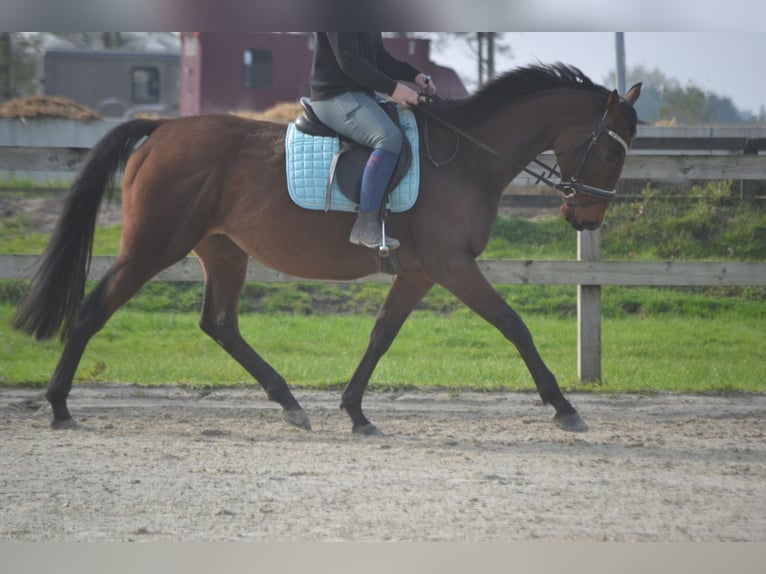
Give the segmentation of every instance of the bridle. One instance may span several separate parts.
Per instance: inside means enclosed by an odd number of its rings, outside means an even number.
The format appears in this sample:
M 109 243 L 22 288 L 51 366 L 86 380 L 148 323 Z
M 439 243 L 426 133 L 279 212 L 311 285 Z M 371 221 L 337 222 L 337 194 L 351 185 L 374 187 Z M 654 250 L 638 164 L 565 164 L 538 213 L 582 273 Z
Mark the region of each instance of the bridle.
M 556 184 L 555 188 L 563 193 L 565 199 L 571 199 L 578 192 L 595 198 L 602 201 L 609 201 L 616 196 L 616 190 L 605 190 L 579 182 L 581 172 L 588 164 L 600 138 L 604 133 L 612 138 L 622 146 L 626 156 L 629 152 L 630 147 L 627 141 L 607 126 L 607 112 L 605 111 L 601 119 L 594 130 L 579 142 L 567 150 L 556 154 L 556 158 L 574 152 L 583 146 L 588 145 L 575 172 L 568 181 Z
M 561 181 L 561 174 L 556 168 L 558 162 L 552 167 L 535 158 L 532 162 L 543 168 L 545 172 L 536 172 L 517 162 L 500 154 L 495 149 L 439 117 L 425 107 L 419 106 L 413 108 L 427 117 L 423 127 L 425 154 L 430 163 L 436 167 L 441 167 L 452 161 L 457 155 L 461 137 L 493 156 L 521 171 L 533 176 L 536 184 L 542 183 L 562 193 L 567 205 L 573 208 L 578 205 L 573 198 L 578 192 L 596 199 L 588 203 L 609 202 L 615 197 L 617 191 L 602 189 L 580 182 L 580 175 L 588 164 L 600 138 L 604 133 L 620 144 L 627 155 L 630 148 L 629 143 L 607 125 L 608 114 L 606 110 L 593 131 L 567 150 L 557 153 L 556 157 L 574 153 L 585 145 L 587 147 L 574 174 L 566 181 Z M 430 149 L 430 139 L 428 135 L 428 119 L 436 121 L 455 133 L 455 149 L 446 161 L 439 162 L 434 159 Z M 559 178 L 558 182 L 551 179 L 553 177 Z

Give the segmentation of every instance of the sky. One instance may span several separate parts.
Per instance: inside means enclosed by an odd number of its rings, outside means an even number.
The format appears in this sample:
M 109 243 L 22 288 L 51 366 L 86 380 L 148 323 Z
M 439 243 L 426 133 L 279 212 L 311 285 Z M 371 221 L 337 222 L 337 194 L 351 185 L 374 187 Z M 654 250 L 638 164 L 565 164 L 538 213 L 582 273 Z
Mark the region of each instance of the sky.
M 739 110 L 748 111 L 757 116 L 762 106 L 766 109 L 766 72 L 761 59 L 766 52 L 766 32 L 736 31 L 702 32 L 624 32 L 627 69 L 640 65 L 649 70 L 659 69 L 666 77 L 677 79 L 683 88 L 691 83 L 707 92 L 712 92 L 721 97 L 729 97 Z M 513 68 L 538 62 L 547 63 L 561 62 L 579 67 L 594 81 L 612 87 L 605 82 L 616 66 L 615 32 L 509 32 L 505 38 L 512 48 L 510 54 L 497 57 L 496 64 L 497 73 Z M 475 57 L 463 41 L 456 41 L 432 51 L 432 59 L 440 64 L 452 67 L 474 81 L 476 77 Z

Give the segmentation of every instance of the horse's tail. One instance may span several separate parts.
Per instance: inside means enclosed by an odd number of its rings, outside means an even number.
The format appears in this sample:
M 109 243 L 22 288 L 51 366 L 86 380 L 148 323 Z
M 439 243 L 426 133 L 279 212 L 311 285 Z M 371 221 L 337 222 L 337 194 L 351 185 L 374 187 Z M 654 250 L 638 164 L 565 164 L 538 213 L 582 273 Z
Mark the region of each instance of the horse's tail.
M 41 257 L 29 291 L 19 305 L 13 320 L 13 327 L 33 335 L 39 340 L 51 338 L 61 329 L 61 340 L 66 341 L 70 335 L 73 324 L 84 295 L 86 279 L 89 269 L 97 214 L 104 195 L 111 195 L 113 188 L 113 179 L 117 171 L 123 167 L 138 142 L 156 130 L 164 120 L 137 119 L 120 124 L 109 132 L 91 149 L 66 198 L 64 207 L 51 237 Z

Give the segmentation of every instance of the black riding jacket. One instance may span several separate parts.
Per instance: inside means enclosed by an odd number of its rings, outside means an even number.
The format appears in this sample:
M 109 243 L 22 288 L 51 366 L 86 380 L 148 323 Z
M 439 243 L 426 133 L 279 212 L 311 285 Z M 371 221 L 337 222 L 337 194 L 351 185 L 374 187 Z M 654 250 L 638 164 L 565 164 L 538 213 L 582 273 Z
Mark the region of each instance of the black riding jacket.
M 316 32 L 315 40 L 314 58 L 310 81 L 312 99 L 317 100 L 328 99 L 349 91 L 379 92 L 391 96 L 396 86 L 397 80 L 413 81 L 420 72 L 414 66 L 393 57 L 384 47 L 381 32 Z

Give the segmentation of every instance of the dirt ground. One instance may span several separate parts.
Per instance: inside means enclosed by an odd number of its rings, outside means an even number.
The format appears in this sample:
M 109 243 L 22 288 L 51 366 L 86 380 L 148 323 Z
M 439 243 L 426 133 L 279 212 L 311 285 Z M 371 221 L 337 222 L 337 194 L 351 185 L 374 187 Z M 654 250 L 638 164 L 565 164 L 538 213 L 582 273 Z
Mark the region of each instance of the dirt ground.
M 12 217 L 23 214 L 26 219 L 25 225 L 28 230 L 40 233 L 51 233 L 59 216 L 62 212 L 66 193 L 62 192 L 49 192 L 50 195 L 43 197 L 27 197 L 19 196 L 15 197 L 9 193 L 0 198 L 0 221 L 4 217 Z M 110 202 L 105 201 L 102 205 L 97 220 L 98 226 L 112 226 L 121 224 L 121 207 L 119 199 L 114 199 Z
M 279 409 L 257 387 L 202 391 L 181 387 L 148 388 L 114 384 L 74 387 L 69 404 L 79 428 L 56 432 L 49 428 L 50 411 L 39 389 L 0 388 L 0 541 L 334 541 L 503 541 L 524 540 L 713 541 L 766 541 L 766 396 L 601 396 L 578 394 L 569 396 L 591 427 L 585 434 L 568 434 L 551 424 L 552 410 L 531 393 L 451 394 L 437 392 L 367 393 L 366 413 L 388 436 L 374 438 L 353 436 L 337 392 L 296 391 L 296 395 L 312 419 L 312 433 L 291 429 L 281 421 Z

